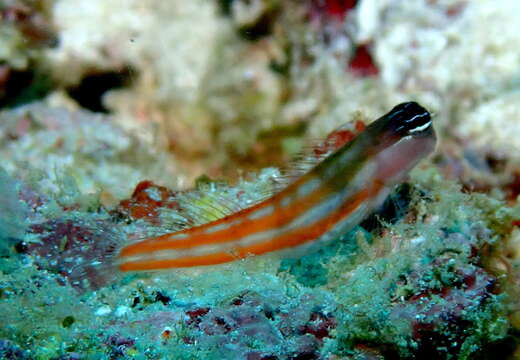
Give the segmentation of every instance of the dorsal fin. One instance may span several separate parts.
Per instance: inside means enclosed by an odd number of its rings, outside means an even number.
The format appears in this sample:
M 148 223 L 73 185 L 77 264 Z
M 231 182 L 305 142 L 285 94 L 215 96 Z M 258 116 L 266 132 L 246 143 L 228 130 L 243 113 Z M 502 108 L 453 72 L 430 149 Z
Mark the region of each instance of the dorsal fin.
M 309 145 L 305 146 L 300 152 L 287 166 L 282 172 L 283 175 L 277 179 L 277 185 L 275 192 L 282 191 L 285 187 L 310 170 L 327 157 L 355 138 L 359 133 L 363 131 L 365 127 L 365 123 L 359 119 L 355 121 L 346 123 L 340 126 L 333 131 L 324 139 L 311 141 Z

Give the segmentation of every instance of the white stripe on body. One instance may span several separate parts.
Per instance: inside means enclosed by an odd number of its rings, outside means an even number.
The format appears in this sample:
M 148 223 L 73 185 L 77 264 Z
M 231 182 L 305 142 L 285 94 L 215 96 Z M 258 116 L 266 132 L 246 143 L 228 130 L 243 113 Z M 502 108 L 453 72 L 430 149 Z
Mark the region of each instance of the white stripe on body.
M 238 248 L 249 247 L 272 239 L 302 227 L 309 226 L 327 217 L 338 209 L 344 204 L 350 200 L 349 197 L 358 192 L 362 185 L 366 186 L 366 178 L 367 172 L 371 172 L 374 167 L 368 163 L 356 176 L 353 180 L 353 185 L 344 187 L 342 191 L 333 193 L 297 217 L 293 219 L 283 226 L 247 235 L 245 237 L 224 243 L 209 244 L 196 246 L 190 245 L 190 248 L 173 250 L 165 249 L 129 257 L 127 261 L 136 261 L 166 259 L 176 259 L 195 256 L 202 256 L 219 252 L 231 252 Z M 358 218 L 364 216 L 369 208 L 371 208 L 364 201 L 344 220 L 344 224 L 352 224 L 359 222 Z M 350 215 L 358 214 L 350 221 Z

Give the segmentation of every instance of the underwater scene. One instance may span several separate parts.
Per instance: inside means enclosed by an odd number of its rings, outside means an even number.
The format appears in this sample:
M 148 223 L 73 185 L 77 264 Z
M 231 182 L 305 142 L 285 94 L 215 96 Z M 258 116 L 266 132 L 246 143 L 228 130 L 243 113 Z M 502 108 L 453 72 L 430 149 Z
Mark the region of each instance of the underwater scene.
M 105 359 L 240 360 L 520 359 L 520 1 L 509 0 L 0 0 L 0 359 L 101 360 Z

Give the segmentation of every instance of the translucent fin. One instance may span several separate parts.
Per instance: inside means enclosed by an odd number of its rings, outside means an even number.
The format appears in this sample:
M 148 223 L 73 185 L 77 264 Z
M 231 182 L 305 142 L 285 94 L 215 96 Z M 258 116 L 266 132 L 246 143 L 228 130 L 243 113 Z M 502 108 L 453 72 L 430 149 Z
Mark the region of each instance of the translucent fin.
M 222 196 L 217 192 L 204 192 L 198 190 L 181 193 L 178 197 L 181 207 L 183 215 L 192 222 L 196 226 L 222 218 L 236 211 L 240 210 L 240 206 L 229 199 Z
M 360 120 L 346 123 L 337 128 L 324 139 L 311 141 L 309 145 L 305 146 L 302 150 L 289 164 L 283 171 L 283 175 L 278 180 L 276 192 L 283 190 L 287 186 L 298 178 L 306 173 L 331 154 L 336 151 L 355 138 L 355 136 L 364 130 L 365 124 Z
M 178 213 L 178 220 L 191 226 L 195 226 L 214 221 L 234 213 L 252 206 L 272 196 L 274 193 L 276 178 L 281 175 L 277 170 L 271 169 L 264 169 L 259 174 L 254 176 L 252 180 L 241 179 L 237 185 L 233 186 L 211 183 L 205 184 L 197 189 L 178 193 L 177 200 L 179 204 L 179 208 L 174 211 Z

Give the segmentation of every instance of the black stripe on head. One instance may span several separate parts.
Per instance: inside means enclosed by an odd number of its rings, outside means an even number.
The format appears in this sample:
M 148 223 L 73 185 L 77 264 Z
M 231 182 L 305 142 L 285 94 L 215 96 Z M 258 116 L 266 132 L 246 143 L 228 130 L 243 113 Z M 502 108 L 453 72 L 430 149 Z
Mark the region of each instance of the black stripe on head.
M 428 111 L 416 102 L 405 102 L 407 103 L 402 103 L 394 107 L 386 116 L 389 126 L 393 132 L 402 136 L 418 136 L 430 130 L 431 128 L 431 117 Z

